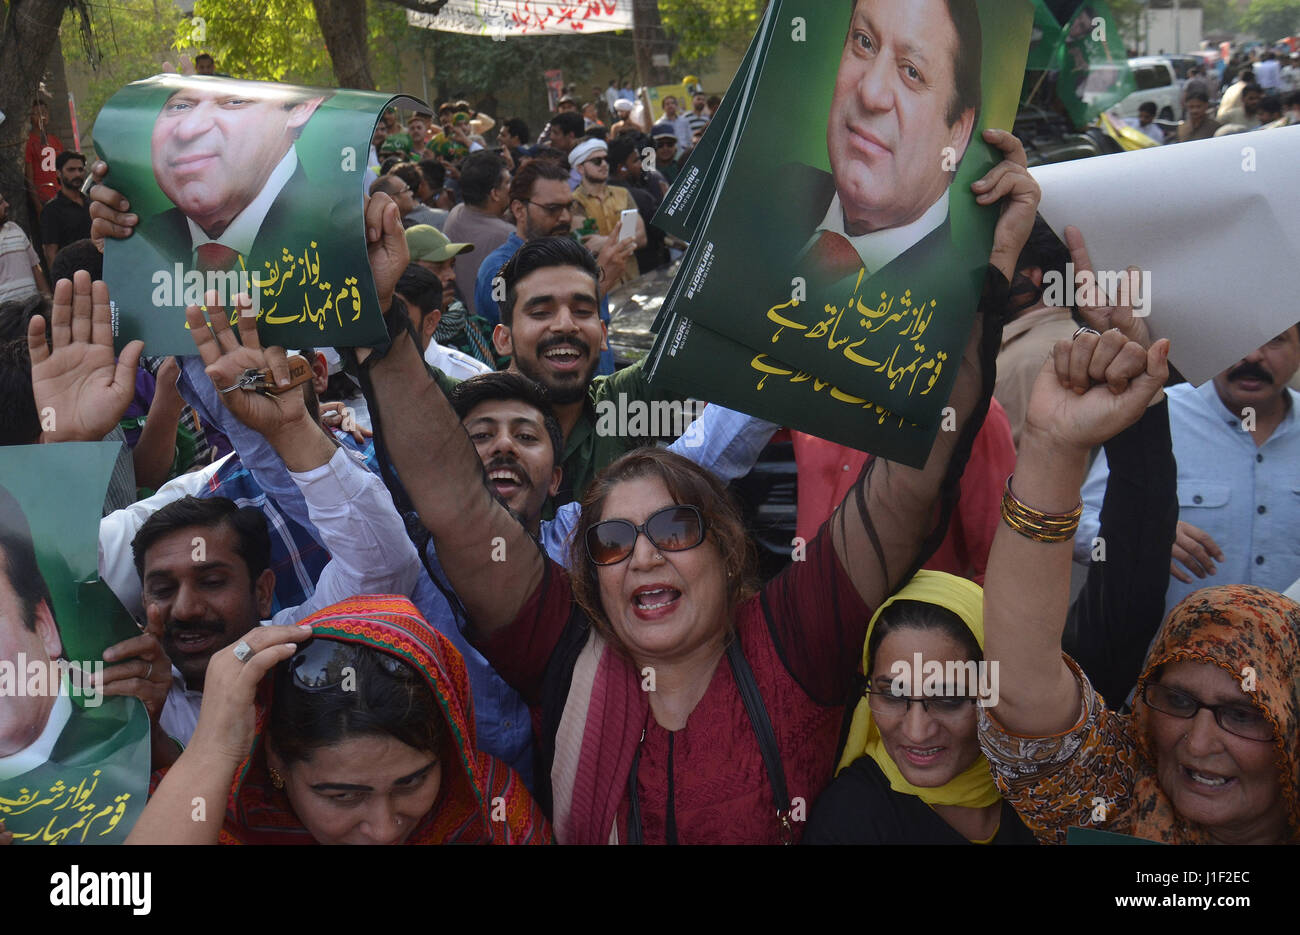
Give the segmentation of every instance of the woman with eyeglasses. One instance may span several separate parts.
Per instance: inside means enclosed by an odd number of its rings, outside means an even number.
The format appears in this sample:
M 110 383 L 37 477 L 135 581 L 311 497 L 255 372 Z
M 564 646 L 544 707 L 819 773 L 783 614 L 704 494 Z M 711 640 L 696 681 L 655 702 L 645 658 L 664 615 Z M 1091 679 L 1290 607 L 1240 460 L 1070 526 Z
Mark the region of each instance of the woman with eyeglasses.
M 422 618 L 407 598 L 363 595 L 324 609 L 293 626 L 261 627 L 210 660 L 199 722 L 191 743 L 161 781 L 128 839 L 128 843 L 364 844 L 550 843 L 550 827 L 517 775 L 504 764 L 475 750 L 471 693 L 460 653 Z M 203 802 L 207 814 L 195 816 L 196 802 Z
M 1300 835 L 1298 732 L 1300 728 L 1300 606 L 1273 592 L 1240 584 L 1196 591 L 1172 610 L 1149 649 L 1130 715 L 1117 713 L 1124 698 L 1102 699 L 1077 663 L 1060 651 L 1069 597 L 1072 541 L 1080 516 L 1079 492 L 1090 450 L 1137 422 L 1149 405 L 1161 398 L 1168 373 L 1168 341 L 1149 347 L 1127 338 L 1120 325 L 1102 334 L 1082 329 L 1072 341 L 1058 342 L 1033 387 L 1016 467 L 1003 501 L 1003 525 L 996 534 L 985 581 L 986 659 L 1001 670 L 999 704 L 980 711 L 979 737 L 1000 789 L 1041 843 L 1063 843 L 1072 827 L 1082 827 L 1170 843 L 1294 843 Z M 1111 309 L 1115 322 L 1128 321 L 1128 309 Z
M 858 702 L 835 779 L 819 799 L 810 816 L 804 844 L 1033 844 L 1035 839 L 997 789 L 976 734 L 978 705 L 996 703 L 999 686 L 984 662 L 982 589 L 972 582 L 946 573 L 922 570 L 879 609 L 869 625 L 863 653 L 864 697 Z

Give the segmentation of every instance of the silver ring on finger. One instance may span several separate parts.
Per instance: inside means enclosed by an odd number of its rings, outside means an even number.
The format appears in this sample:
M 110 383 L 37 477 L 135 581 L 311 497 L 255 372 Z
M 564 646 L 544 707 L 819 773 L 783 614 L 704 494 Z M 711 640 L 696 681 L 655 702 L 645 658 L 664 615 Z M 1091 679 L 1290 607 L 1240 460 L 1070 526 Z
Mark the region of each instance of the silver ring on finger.
M 235 647 L 233 651 L 235 656 L 242 663 L 246 663 L 248 659 L 253 655 L 254 651 L 250 645 L 245 641 L 241 640 Z
M 152 672 L 153 663 L 154 662 L 150 661 L 146 674 L 144 677 L 145 681 L 149 680 Z
M 88 174 L 81 187 L 81 193 L 85 196 L 89 197 L 91 191 L 95 185 L 99 184 L 92 174 Z
M 1080 335 L 1088 334 L 1100 336 L 1100 332 L 1087 326 L 1081 326 L 1074 334 L 1071 340 L 1076 340 Z

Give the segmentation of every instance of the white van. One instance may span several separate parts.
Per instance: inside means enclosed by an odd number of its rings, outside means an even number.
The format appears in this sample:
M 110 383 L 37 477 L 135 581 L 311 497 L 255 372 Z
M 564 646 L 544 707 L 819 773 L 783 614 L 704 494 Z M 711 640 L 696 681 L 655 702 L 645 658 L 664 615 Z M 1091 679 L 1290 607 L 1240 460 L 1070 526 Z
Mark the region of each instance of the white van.
M 1181 85 L 1169 60 L 1161 55 L 1128 59 L 1128 64 L 1133 74 L 1137 90 L 1122 99 L 1110 110 L 1125 118 L 1136 117 L 1141 104 L 1148 101 L 1155 102 L 1158 120 L 1178 120 L 1181 102 Z M 1083 87 L 1081 97 L 1089 103 L 1109 91 L 1120 79 L 1120 67 L 1094 63 Z

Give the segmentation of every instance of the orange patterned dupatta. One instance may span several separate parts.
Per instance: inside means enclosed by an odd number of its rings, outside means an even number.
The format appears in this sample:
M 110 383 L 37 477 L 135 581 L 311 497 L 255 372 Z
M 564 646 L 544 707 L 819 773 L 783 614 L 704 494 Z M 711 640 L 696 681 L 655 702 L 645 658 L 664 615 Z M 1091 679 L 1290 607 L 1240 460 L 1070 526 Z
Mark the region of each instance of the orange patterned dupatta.
M 1300 842 L 1300 806 L 1297 802 L 1297 788 L 1300 783 L 1300 655 L 1300 605 L 1274 592 L 1247 584 L 1206 588 L 1189 595 L 1173 609 L 1152 646 L 1135 697 L 1141 698 L 1142 688 L 1162 664 L 1184 660 L 1214 664 L 1228 671 L 1242 685 L 1244 693 L 1274 726 L 1274 759 L 1289 825 L 1289 841 Z M 1181 843 L 1209 843 L 1208 833 L 1179 817 L 1157 782 L 1150 736 L 1151 709 L 1139 699 L 1132 715 L 1136 745 L 1146 767 L 1140 771 L 1133 793 L 1133 835 L 1143 838 Z
M 1286 839 L 1300 844 L 1300 754 L 1300 605 L 1272 591 L 1249 585 L 1230 585 L 1203 589 L 1188 596 L 1173 609 L 1154 641 L 1138 686 L 1134 713 L 1121 715 L 1109 709 L 1073 661 L 1065 657 L 1081 688 L 1081 716 L 1074 728 L 1045 738 L 1016 736 L 1001 729 L 987 709 L 980 711 L 980 739 L 1000 789 L 1042 843 L 1064 843 L 1070 826 L 1092 826 L 1153 841 L 1183 844 L 1213 843 L 1209 830 L 1180 816 L 1160 785 L 1151 733 L 1152 712 L 1141 698 L 1142 690 L 1164 664 L 1185 660 L 1219 666 L 1233 676 L 1253 704 L 1273 726 L 1272 757 L 1288 826 Z
M 433 692 L 446 719 L 445 749 L 439 752 L 442 762 L 461 766 L 445 770 L 437 802 L 406 842 L 414 844 L 472 843 L 494 844 L 551 843 L 550 826 L 517 775 L 500 761 L 476 750 L 472 700 L 467 672 L 461 654 L 421 616 L 410 600 L 399 596 L 358 596 L 323 609 L 300 622 L 313 628 L 314 639 L 329 639 L 366 646 L 401 659 L 421 674 Z M 271 784 L 265 757 L 263 734 L 271 704 L 272 675 L 262 683 L 258 715 L 258 731 L 250 754 L 235 775 L 220 843 L 307 844 L 315 842 L 294 815 L 286 795 Z

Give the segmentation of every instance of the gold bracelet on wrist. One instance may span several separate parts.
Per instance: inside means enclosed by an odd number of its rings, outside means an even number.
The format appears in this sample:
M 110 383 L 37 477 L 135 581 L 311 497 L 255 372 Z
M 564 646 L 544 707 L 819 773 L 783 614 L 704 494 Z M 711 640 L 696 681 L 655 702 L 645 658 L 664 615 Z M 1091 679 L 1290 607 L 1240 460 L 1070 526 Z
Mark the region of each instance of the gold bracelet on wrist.
M 1004 522 L 1017 533 L 1037 542 L 1056 543 L 1072 540 L 1078 527 L 1083 507 L 1082 502 L 1073 510 L 1068 513 L 1047 513 L 1033 509 L 1016 498 L 1011 490 L 1011 478 L 1009 476 L 1002 501 L 1001 512 Z

